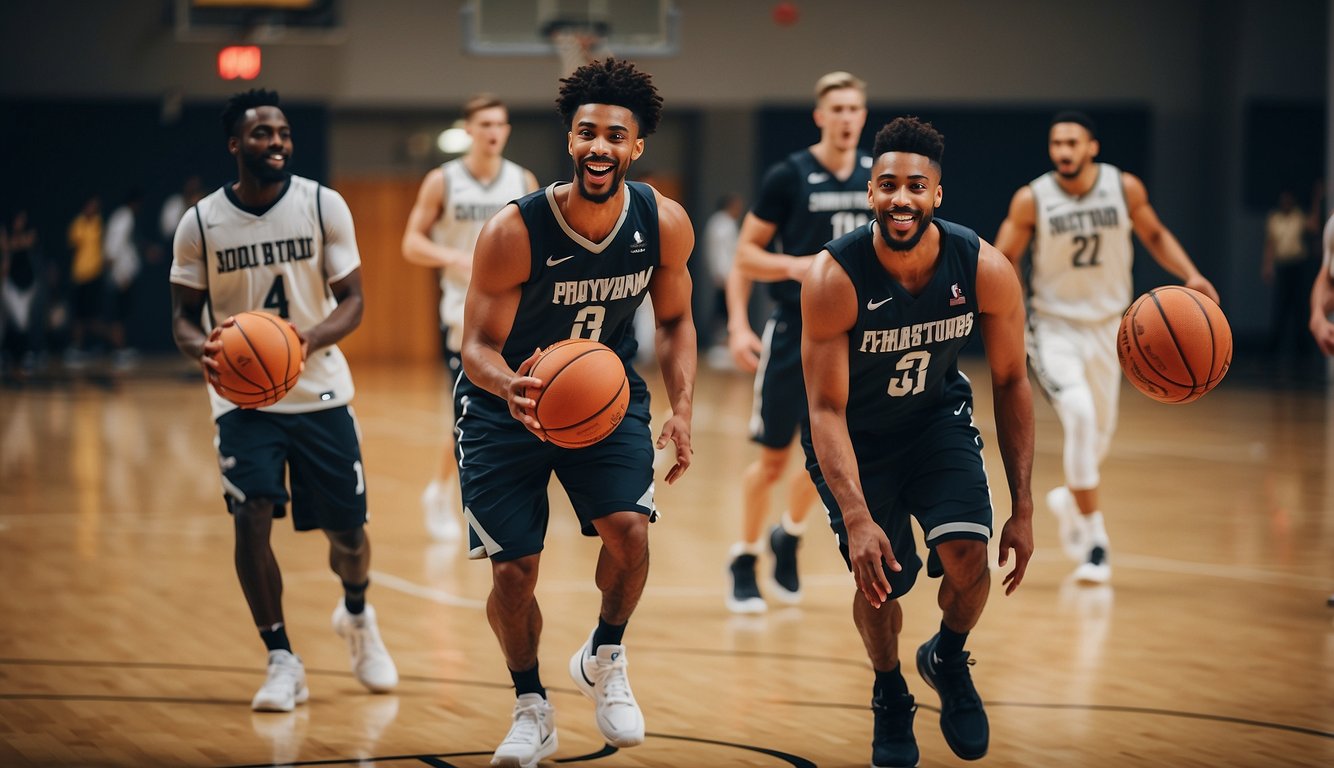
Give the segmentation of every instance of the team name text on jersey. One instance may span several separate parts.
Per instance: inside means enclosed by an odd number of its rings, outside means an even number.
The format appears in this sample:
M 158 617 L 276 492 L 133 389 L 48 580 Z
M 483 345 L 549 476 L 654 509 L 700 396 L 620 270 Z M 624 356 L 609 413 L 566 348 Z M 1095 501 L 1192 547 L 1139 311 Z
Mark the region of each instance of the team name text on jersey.
M 648 286 L 653 271 L 651 267 L 639 272 L 612 277 L 556 282 L 554 285 L 552 303 L 559 305 L 573 305 L 594 302 L 612 301 L 641 294 Z
M 314 255 L 313 237 L 307 237 L 271 241 L 215 251 L 218 274 L 222 274 L 245 268 L 252 268 L 308 259 Z
M 971 333 L 974 322 L 974 312 L 969 312 L 950 318 L 885 330 L 865 330 L 859 352 L 876 354 L 881 353 L 898 352 L 929 344 L 967 336 Z

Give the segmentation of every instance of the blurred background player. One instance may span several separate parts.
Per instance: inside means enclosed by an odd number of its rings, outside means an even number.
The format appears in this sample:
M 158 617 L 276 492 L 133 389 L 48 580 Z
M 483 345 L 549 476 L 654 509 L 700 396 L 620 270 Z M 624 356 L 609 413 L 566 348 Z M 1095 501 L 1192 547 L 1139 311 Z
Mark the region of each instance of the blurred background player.
M 1146 187 L 1137 176 L 1096 160 L 1100 147 L 1094 121 L 1083 112 L 1067 111 L 1053 116 L 1047 144 L 1054 168 L 1016 191 L 994 242 L 1023 276 L 1021 261 L 1032 243 L 1029 283 L 1028 357 L 1037 381 L 1055 409 L 1063 429 L 1063 466 L 1066 483 L 1047 493 L 1046 503 L 1058 520 L 1060 541 L 1067 556 L 1079 563 L 1074 578 L 1085 583 L 1106 583 L 1110 578 L 1109 544 L 1099 500 L 1100 468 L 1115 430 L 1122 374 L 1114 345 L 1120 321 L 1132 298 L 1132 230 L 1160 266 L 1217 302 L 1219 294 L 1198 269 L 1149 203 Z
M 764 524 L 769 515 L 771 492 L 784 473 L 793 441 L 807 414 L 800 353 L 801 326 L 800 285 L 813 260 L 827 242 L 871 221 L 866 196 L 872 158 L 858 148 L 867 115 L 865 82 L 841 70 L 824 75 L 816 82 L 813 119 L 820 132 L 820 142 L 793 153 L 767 170 L 754 206 L 742 222 L 734 265 L 727 284 L 729 347 L 739 367 L 756 373 L 750 429 L 752 440 L 759 444 L 759 458 L 743 471 L 741 538 L 729 551 L 731 584 L 725 603 L 735 613 L 757 613 L 767 609 L 755 576 Z M 773 558 L 774 596 L 789 605 L 801 600 L 796 551 L 817 492 L 804 472 L 794 472 L 788 482 L 787 507 L 778 524 L 769 529 L 768 542 Z M 767 282 L 776 306 L 760 340 L 750 327 L 748 308 L 752 281 Z
M 455 418 L 459 409 L 454 397 L 455 384 L 462 369 L 460 353 L 464 304 L 472 269 L 473 250 L 479 233 L 486 221 L 506 204 L 538 188 L 534 174 L 502 156 L 511 131 L 506 105 L 496 96 L 484 93 L 472 96 L 464 105 L 464 128 L 471 141 L 464 155 L 429 171 L 424 177 L 402 239 L 402 255 L 411 263 L 439 269 L 441 290 L 440 313 L 443 353 L 449 372 L 449 389 Z M 454 541 L 459 538 L 461 515 L 452 425 L 445 433 L 444 448 L 436 477 L 428 485 L 422 496 L 426 528 L 436 541 Z M 470 551 L 481 543 L 470 542 Z
M 371 692 L 386 692 L 397 686 L 398 672 L 381 639 L 374 609 L 366 600 L 372 551 L 365 527 L 367 519 L 366 486 L 357 424 L 350 403 L 355 392 L 350 369 L 336 343 L 358 327 L 363 313 L 361 266 L 350 209 L 339 193 L 287 171 L 293 148 L 290 127 L 274 91 L 252 90 L 231 97 L 221 118 L 239 179 L 220 188 L 186 211 L 177 229 L 170 279 L 173 303 L 172 331 L 179 350 L 216 376 L 221 330 L 231 316 L 249 310 L 267 311 L 291 321 L 302 338 L 303 371 L 297 385 L 277 404 L 261 409 L 239 409 L 208 387 L 226 503 L 235 527 L 234 565 L 253 619 L 268 652 L 267 679 L 250 704 L 254 710 L 289 712 L 309 698 L 304 667 L 288 639 L 282 604 L 283 580 L 270 540 L 274 518 L 286 516 L 289 500 L 295 530 L 322 530 L 329 541 L 329 565 L 342 584 L 343 595 L 332 614 L 333 629 L 348 643 L 354 677 Z
M 86 198 L 80 211 L 70 223 L 67 233 L 67 243 L 71 250 L 70 281 L 72 311 L 70 344 L 65 353 L 65 364 L 72 369 L 79 369 L 85 365 L 92 337 L 102 338 L 104 332 L 102 320 L 104 283 L 103 224 L 100 196 L 92 195 Z
M 745 210 L 741 196 L 729 191 L 720 197 L 713 212 L 706 221 L 702 246 L 712 284 L 712 291 L 706 291 L 707 299 L 701 305 L 705 312 L 698 325 L 703 329 L 703 345 L 708 348 L 710 365 L 716 362 L 726 368 L 728 355 L 725 345 L 727 329 L 726 284 L 736 254 L 740 220 Z

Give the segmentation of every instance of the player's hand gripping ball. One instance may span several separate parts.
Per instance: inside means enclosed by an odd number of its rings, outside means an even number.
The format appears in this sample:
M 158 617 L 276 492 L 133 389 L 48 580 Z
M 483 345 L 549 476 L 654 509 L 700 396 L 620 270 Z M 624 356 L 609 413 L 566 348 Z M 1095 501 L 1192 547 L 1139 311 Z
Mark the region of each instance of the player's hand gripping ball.
M 546 439 L 553 444 L 567 448 L 581 448 L 597 443 L 612 433 L 625 417 L 629 399 L 629 385 L 624 364 L 614 351 L 605 345 L 588 339 L 569 339 L 555 343 L 541 352 L 527 374 L 542 381 L 543 387 L 525 393 L 537 403 L 533 411 Z

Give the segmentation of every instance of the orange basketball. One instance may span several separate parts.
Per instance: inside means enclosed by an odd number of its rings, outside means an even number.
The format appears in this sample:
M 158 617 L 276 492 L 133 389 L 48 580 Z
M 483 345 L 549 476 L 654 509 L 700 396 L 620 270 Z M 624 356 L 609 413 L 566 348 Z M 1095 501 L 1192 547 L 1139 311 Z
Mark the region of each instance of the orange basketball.
M 1232 355 L 1232 337 L 1228 321 L 1218 305 L 1202 293 L 1180 286 L 1166 286 L 1153 289 L 1138 298 L 1123 315 L 1117 337 L 1117 354 L 1124 374 L 1134 387 L 1150 398 L 1166 403 L 1187 403 L 1198 399 L 1217 385 L 1229 369 Z
M 242 408 L 259 408 L 273 405 L 283 398 L 295 385 L 303 368 L 300 338 L 287 320 L 265 312 L 249 311 L 234 315 L 235 325 L 223 327 L 220 337 L 222 348 L 216 357 L 219 364 L 219 380 L 214 385 L 220 395 Z
M 624 418 L 629 399 L 629 385 L 624 365 L 620 358 L 606 345 L 587 339 L 569 339 L 555 343 L 543 351 L 527 374 L 541 380 L 544 386 L 528 395 L 537 401 L 534 411 L 548 441 L 565 448 L 582 448 L 596 443 L 611 434 Z

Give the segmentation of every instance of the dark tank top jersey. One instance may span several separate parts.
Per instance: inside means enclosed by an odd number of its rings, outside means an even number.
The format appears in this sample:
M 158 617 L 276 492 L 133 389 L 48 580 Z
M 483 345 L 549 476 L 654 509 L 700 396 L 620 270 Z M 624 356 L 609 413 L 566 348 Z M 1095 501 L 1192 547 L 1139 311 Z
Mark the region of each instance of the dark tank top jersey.
M 980 240 L 973 230 L 936 218 L 933 223 L 941 232 L 941 254 L 935 272 L 919 295 L 913 297 L 878 261 L 871 238 L 879 236 L 871 224 L 828 244 L 828 250 L 848 274 L 856 290 L 858 314 L 855 326 L 849 332 L 849 386 L 846 416 L 851 432 L 876 434 L 914 429 L 947 407 L 952 411 L 972 398 L 971 385 L 958 369 L 957 358 L 979 325 L 975 284 Z
M 776 236 L 781 252 L 793 255 L 817 254 L 830 241 L 853 231 L 870 220 L 867 191 L 872 159 L 869 154 L 859 151 L 852 172 L 846 180 L 840 181 L 823 166 L 807 148 L 793 153 L 771 170 L 763 182 L 759 199 L 753 210 L 756 216 L 769 222 L 780 223 Z M 790 280 L 768 283 L 769 294 L 777 302 L 798 306 L 800 297 L 800 283 Z
M 571 337 L 597 340 L 614 349 L 628 366 L 638 347 L 633 334 L 633 315 L 648 294 L 649 281 L 661 261 L 656 200 L 652 188 L 642 183 L 626 182 L 628 205 L 620 222 L 603 245 L 591 242 L 566 229 L 542 188 L 515 201 L 530 235 L 530 276 L 523 285 L 513 327 L 501 353 L 509 366 L 515 369 L 537 349 Z M 479 392 L 464 376 L 463 391 Z

